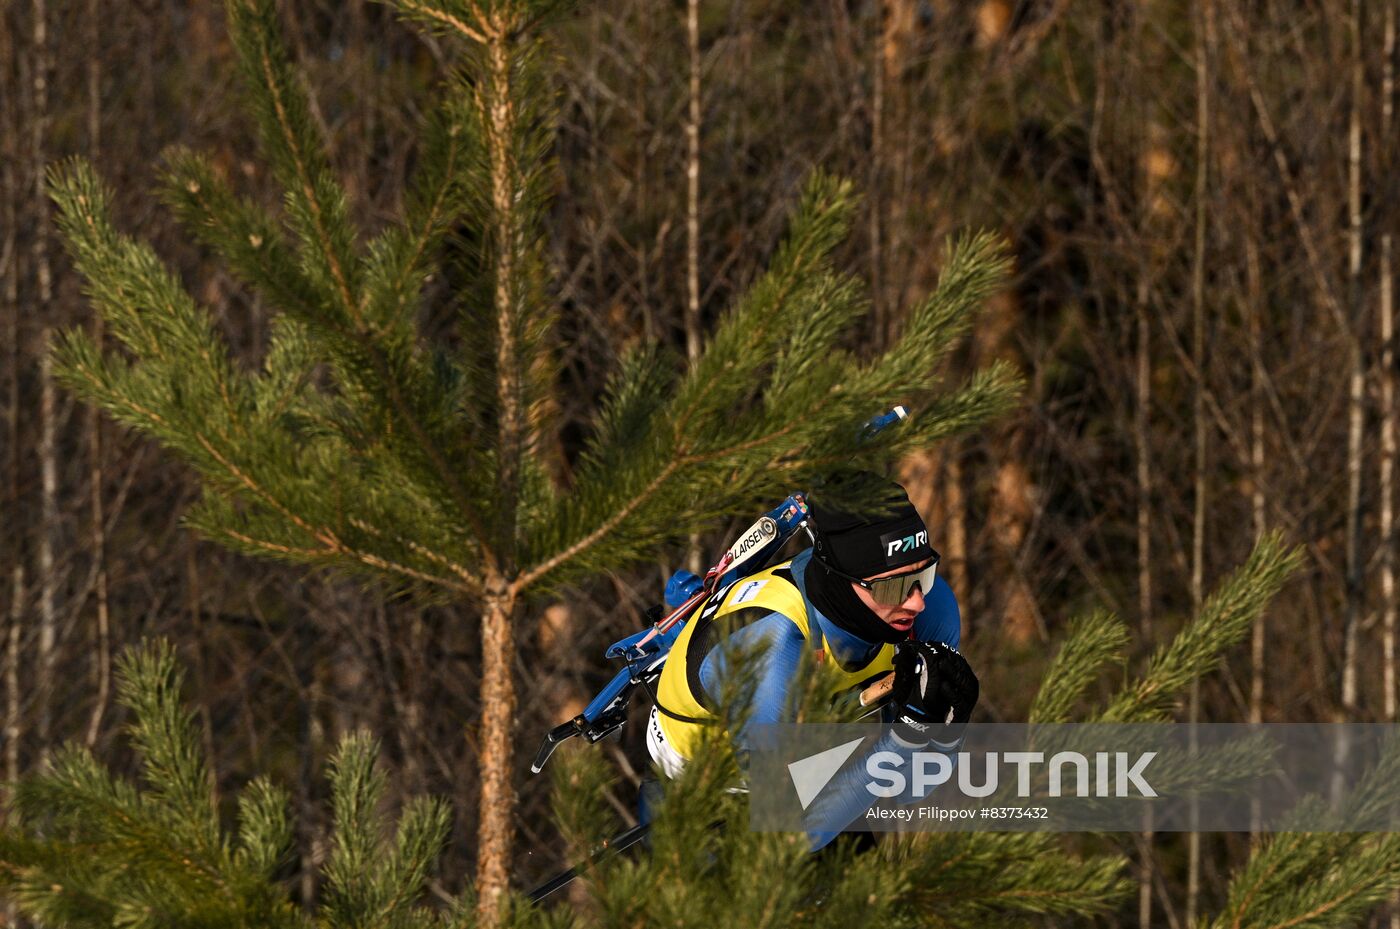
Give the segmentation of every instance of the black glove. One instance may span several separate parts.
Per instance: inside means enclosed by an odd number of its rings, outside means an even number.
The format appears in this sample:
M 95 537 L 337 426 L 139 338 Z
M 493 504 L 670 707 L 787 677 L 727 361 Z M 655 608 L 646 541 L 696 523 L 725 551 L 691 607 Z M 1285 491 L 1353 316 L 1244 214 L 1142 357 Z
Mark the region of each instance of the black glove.
M 967 662 L 958 651 L 942 643 L 904 642 L 897 646 L 893 662 L 895 678 L 891 693 L 891 703 L 895 716 L 895 733 L 904 742 L 918 746 L 934 741 L 944 744 L 956 743 L 960 738 L 978 699 L 980 687 L 978 679 Z

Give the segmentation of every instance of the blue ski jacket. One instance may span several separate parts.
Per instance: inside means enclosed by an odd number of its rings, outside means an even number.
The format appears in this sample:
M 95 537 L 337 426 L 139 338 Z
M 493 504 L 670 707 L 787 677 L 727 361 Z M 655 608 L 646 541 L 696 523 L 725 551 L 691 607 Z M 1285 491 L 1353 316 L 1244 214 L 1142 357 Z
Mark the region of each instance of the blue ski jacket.
M 751 714 L 744 728 L 733 734 L 740 752 L 751 748 L 750 729 L 756 725 L 787 722 L 789 690 L 808 642 L 795 623 L 776 611 L 738 629 L 728 640 L 731 645 L 757 647 L 767 655 L 759 673 Z M 866 779 L 859 764 L 849 767 L 826 788 L 824 801 L 814 806 L 809 834 L 814 850 L 822 847 L 873 804 L 875 799 L 864 787 Z M 818 610 L 807 594 L 806 573 L 813 552 L 809 547 L 791 561 L 792 578 L 803 597 L 809 620 L 818 624 L 830 656 L 844 667 L 856 667 L 869 661 L 883 644 L 867 641 L 841 628 Z M 941 575 L 925 597 L 925 607 L 915 620 L 911 637 L 923 642 L 942 642 L 956 649 L 960 642 L 960 613 L 955 595 Z M 725 642 L 719 642 L 704 656 L 699 669 L 700 681 L 709 694 L 723 693 L 726 673 Z M 872 751 L 893 750 L 907 756 L 913 749 L 887 735 Z

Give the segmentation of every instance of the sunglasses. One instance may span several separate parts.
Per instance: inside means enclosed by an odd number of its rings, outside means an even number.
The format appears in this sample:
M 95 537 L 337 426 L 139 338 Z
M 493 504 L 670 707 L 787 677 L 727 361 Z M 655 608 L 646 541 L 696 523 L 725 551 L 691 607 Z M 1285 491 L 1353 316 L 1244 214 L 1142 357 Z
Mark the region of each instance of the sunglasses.
M 912 572 L 874 579 L 864 579 L 847 574 L 837 569 L 824 559 L 818 558 L 822 565 L 836 575 L 853 583 L 868 591 L 875 602 L 887 606 L 899 606 L 907 600 L 916 585 L 926 595 L 930 590 L 936 578 L 937 566 L 942 558 L 935 550 L 932 555 L 932 560 L 927 566 Z

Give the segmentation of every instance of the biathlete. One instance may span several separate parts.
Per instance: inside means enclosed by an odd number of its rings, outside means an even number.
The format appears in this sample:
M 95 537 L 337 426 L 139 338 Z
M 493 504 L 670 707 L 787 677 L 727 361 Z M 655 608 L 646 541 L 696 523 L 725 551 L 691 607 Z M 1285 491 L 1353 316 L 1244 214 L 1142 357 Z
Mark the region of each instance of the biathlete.
M 760 652 L 752 710 L 741 730 L 730 734 L 741 754 L 749 748 L 748 730 L 757 724 L 791 722 L 789 694 L 804 651 L 813 649 L 819 661 L 832 663 L 849 689 L 863 688 L 894 672 L 891 696 L 882 713 L 897 747 L 911 750 L 931 744 L 944 751 L 955 747 L 978 699 L 979 680 L 959 651 L 960 613 L 954 592 L 937 572 L 939 554 L 930 546 L 928 528 L 900 485 L 865 471 L 838 478 L 844 500 L 874 501 L 848 510 L 831 502 L 833 482 L 809 499 L 816 543 L 790 560 L 733 583 L 717 603 L 702 603 L 678 637 L 661 672 L 645 738 L 653 761 L 666 776 L 677 777 L 696 749 L 703 728 L 718 723 L 715 697 L 725 691 L 728 654 Z M 852 789 L 844 811 L 825 815 L 850 818 L 811 830 L 813 848 L 820 848 L 869 805 L 871 798 Z

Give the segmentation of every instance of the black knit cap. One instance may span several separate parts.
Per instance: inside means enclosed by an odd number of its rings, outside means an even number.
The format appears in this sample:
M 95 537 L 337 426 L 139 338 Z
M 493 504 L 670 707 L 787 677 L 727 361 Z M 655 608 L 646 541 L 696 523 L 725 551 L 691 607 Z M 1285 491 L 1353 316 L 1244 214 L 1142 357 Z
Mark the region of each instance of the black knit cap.
M 816 531 L 816 556 L 838 570 L 856 577 L 868 577 L 924 561 L 934 556 L 926 526 L 901 485 L 868 471 L 850 471 L 831 477 L 808 498 Z

